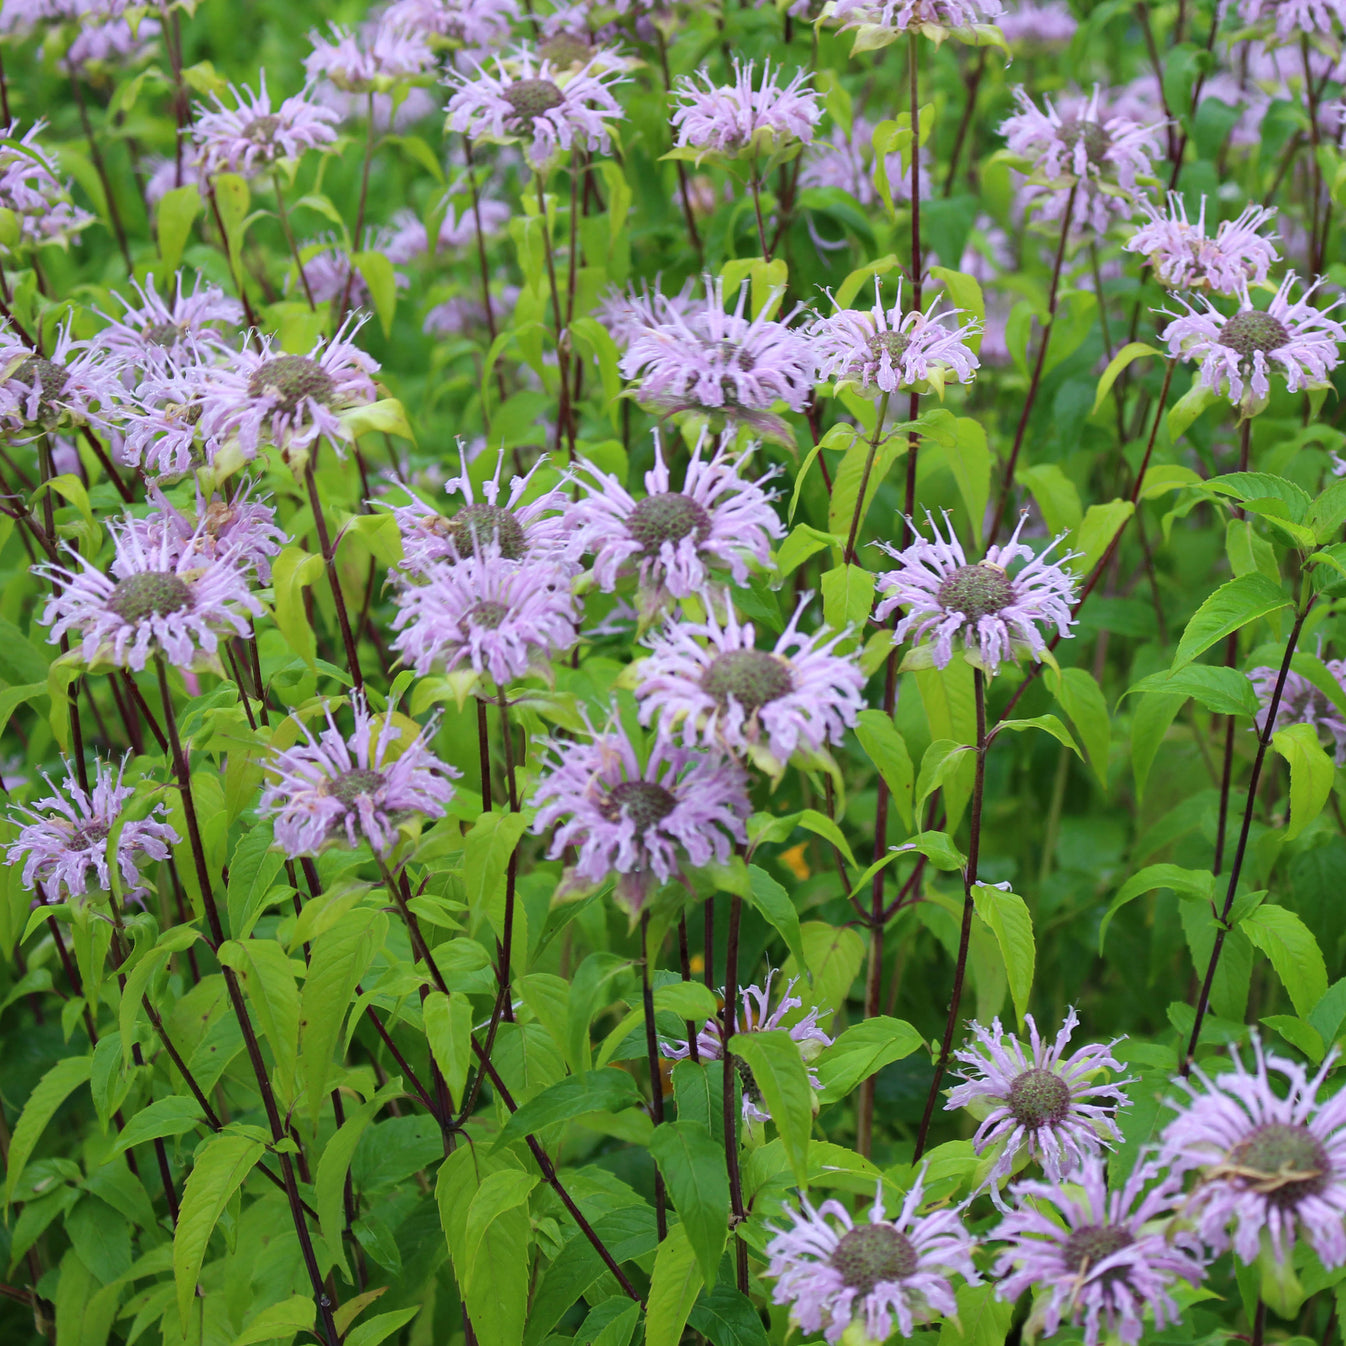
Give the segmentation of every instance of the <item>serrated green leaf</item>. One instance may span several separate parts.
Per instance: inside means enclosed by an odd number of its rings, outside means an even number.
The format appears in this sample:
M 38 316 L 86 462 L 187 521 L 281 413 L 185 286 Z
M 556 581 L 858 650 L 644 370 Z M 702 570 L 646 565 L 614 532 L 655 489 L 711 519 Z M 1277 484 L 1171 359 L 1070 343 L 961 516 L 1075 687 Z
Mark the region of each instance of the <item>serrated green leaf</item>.
M 261 1141 L 250 1136 L 226 1132 L 214 1136 L 202 1146 L 184 1188 L 173 1240 L 173 1267 L 178 1309 L 184 1333 L 186 1332 L 197 1282 L 211 1235 L 226 1205 L 260 1158 L 265 1148 Z
M 850 1027 L 819 1055 L 813 1066 L 822 1084 L 819 1100 L 824 1105 L 847 1097 L 859 1083 L 892 1062 L 905 1058 L 921 1048 L 924 1041 L 920 1033 L 906 1021 L 884 1016 L 879 1016 Z
M 1290 813 L 1286 830 L 1286 840 L 1293 840 L 1318 816 L 1330 796 L 1336 769 L 1333 760 L 1322 748 L 1316 726 L 1301 723 L 1290 725 L 1272 734 L 1272 747 L 1286 759 L 1290 772 Z
M 972 893 L 977 915 L 988 925 L 994 935 L 1002 956 L 1018 1021 L 1022 1025 L 1030 997 L 1035 970 L 1036 950 L 1032 918 L 1026 903 L 1018 894 L 988 885 L 973 884 Z
M 806 1187 L 808 1179 L 808 1146 L 816 1097 L 799 1046 L 785 1029 L 737 1033 L 729 1041 L 729 1052 L 746 1063 L 762 1096 L 764 1107 L 778 1130 L 798 1185 Z
M 469 998 L 460 992 L 452 992 L 447 996 L 437 990 L 427 996 L 422 1006 L 427 1041 L 446 1082 L 454 1108 L 460 1105 L 471 1060 L 472 1008 Z
M 114 1152 L 120 1152 L 156 1138 L 181 1135 L 193 1129 L 202 1122 L 203 1113 L 195 1097 L 175 1095 L 156 1100 L 129 1118 L 126 1125 L 118 1137 Z
M 1126 881 L 1112 901 L 1100 924 L 1099 947 L 1101 953 L 1105 940 L 1108 927 L 1119 910 L 1140 895 L 1160 889 L 1170 889 L 1184 896 L 1200 899 L 1209 903 L 1214 899 L 1215 878 L 1210 870 L 1187 869 L 1173 864 L 1163 863 L 1146 867 Z
M 269 1306 L 253 1316 L 243 1330 L 233 1339 L 232 1346 L 256 1346 L 281 1339 L 290 1341 L 297 1332 L 312 1330 L 316 1317 L 316 1305 L 312 1298 L 302 1295 L 295 1295 L 287 1299 Z
M 5 1206 L 9 1205 L 32 1152 L 55 1112 L 76 1088 L 89 1081 L 92 1070 L 92 1056 L 62 1058 L 44 1074 L 28 1097 L 10 1138 L 4 1193 Z
M 1264 903 L 1242 919 L 1238 927 L 1253 945 L 1267 955 L 1285 989 L 1298 1016 L 1305 1019 L 1327 990 L 1327 975 L 1323 956 L 1312 933 L 1297 914 L 1279 906 Z
M 1174 672 L 1184 667 L 1217 642 L 1259 618 L 1290 606 L 1290 599 L 1281 587 L 1260 573 L 1252 573 L 1228 581 L 1207 598 L 1189 621 L 1179 642 L 1172 664 Z
M 1221 666 L 1190 664 L 1175 671 L 1166 670 L 1146 677 L 1128 689 L 1128 694 L 1150 692 L 1196 699 L 1203 707 L 1217 714 L 1245 716 L 1250 719 L 1257 715 L 1259 706 L 1255 690 L 1249 678 L 1237 669 Z
M 755 865 L 748 866 L 749 884 L 745 899 L 780 935 L 792 955 L 802 962 L 804 954 L 798 913 L 785 888 L 763 869 Z
M 688 1317 L 704 1282 L 699 1263 L 684 1227 L 680 1224 L 671 1227 L 655 1258 L 646 1310 L 645 1346 L 679 1346 Z
M 625 1070 L 606 1068 L 566 1077 L 544 1089 L 513 1113 L 497 1138 L 492 1150 L 496 1151 L 544 1127 L 595 1112 L 618 1112 L 625 1108 L 640 1105 L 640 1093 L 632 1077 Z
M 648 1146 L 659 1167 L 707 1284 L 714 1284 L 720 1259 L 727 1242 L 730 1196 L 722 1142 L 714 1140 L 705 1126 L 697 1121 L 681 1119 L 656 1126 Z
M 892 717 L 880 710 L 866 709 L 858 716 L 855 731 L 862 748 L 881 774 L 888 787 L 893 804 L 908 829 L 914 828 L 914 768 L 905 740 L 895 726 Z

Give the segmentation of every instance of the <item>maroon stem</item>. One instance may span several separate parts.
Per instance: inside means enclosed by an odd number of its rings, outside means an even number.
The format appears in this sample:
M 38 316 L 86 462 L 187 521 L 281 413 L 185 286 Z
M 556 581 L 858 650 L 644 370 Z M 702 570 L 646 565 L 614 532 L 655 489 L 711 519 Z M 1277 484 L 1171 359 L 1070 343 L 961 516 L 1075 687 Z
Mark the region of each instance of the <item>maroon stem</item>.
M 642 989 L 647 1057 L 651 1087 L 651 1115 L 656 1127 L 663 1124 L 665 1116 L 660 1058 L 658 1049 L 652 986 L 649 963 L 649 912 L 642 912 L 640 929 L 642 945 L 641 963 Z M 662 1172 L 656 1164 L 654 1191 L 657 1235 L 661 1243 L 667 1235 L 666 1190 Z
M 1228 923 L 1244 861 L 1263 767 L 1293 656 L 1302 627 L 1314 601 L 1312 596 L 1299 606 L 1269 703 L 1258 733 L 1258 747 L 1249 781 L 1243 818 L 1210 958 L 1199 996 L 1194 1023 L 1181 1073 L 1188 1076 L 1193 1063 L 1203 1021 L 1208 1008 L 1211 990 L 1228 928 Z
M 965 896 L 952 995 L 939 1057 L 926 1102 L 915 1146 L 913 1162 L 919 1161 L 925 1149 L 930 1123 L 951 1052 L 964 982 L 974 907 L 973 888 L 977 881 L 987 745 L 985 697 L 985 676 L 980 668 L 974 668 L 974 690 L 977 732 L 975 777 L 971 804 L 969 845 L 965 873 Z
M 731 898 L 724 995 L 724 1021 L 722 1039 L 723 1116 L 726 1163 L 731 1199 L 731 1227 L 734 1233 L 737 1282 L 740 1293 L 747 1294 L 749 1289 L 747 1249 L 738 1228 L 746 1218 L 738 1153 L 738 1130 L 739 1110 L 736 1104 L 736 1072 L 730 1044 L 735 1030 L 738 995 L 738 963 L 742 900 L 736 893 Z
M 1048 313 L 1014 439 L 1011 453 L 1004 472 L 1001 490 L 992 526 L 987 539 L 989 545 L 996 541 L 1005 518 L 1017 463 L 1040 384 L 1058 303 L 1060 279 L 1078 185 L 1078 181 L 1071 186 L 1065 207 L 1049 292 Z
M 323 558 L 336 610 L 343 646 L 352 677 L 355 691 L 359 693 L 363 691 L 363 679 L 357 651 L 336 563 L 336 552 L 331 543 L 314 472 L 314 449 L 310 451 L 305 467 L 305 481 Z

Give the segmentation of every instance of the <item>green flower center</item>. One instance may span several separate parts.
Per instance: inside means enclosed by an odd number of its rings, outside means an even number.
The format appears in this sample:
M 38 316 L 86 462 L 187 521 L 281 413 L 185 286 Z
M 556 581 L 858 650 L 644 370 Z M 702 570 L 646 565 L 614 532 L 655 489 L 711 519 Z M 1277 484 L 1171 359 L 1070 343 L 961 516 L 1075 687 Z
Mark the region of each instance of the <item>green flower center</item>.
M 789 668 L 783 660 L 770 653 L 754 650 L 741 650 L 722 653 L 715 658 L 702 676 L 701 685 L 703 691 L 717 701 L 721 707 L 727 707 L 731 695 L 746 712 L 752 713 L 770 701 L 789 695 L 793 690 L 793 679 Z
M 486 544 L 493 540 L 498 543 L 501 556 L 510 560 L 521 560 L 527 549 L 524 531 L 517 518 L 509 510 L 486 503 L 474 503 L 464 507 L 448 522 L 447 530 L 452 537 L 461 556 L 477 555 L 479 544 Z
M 175 574 L 167 572 L 142 572 L 118 581 L 107 604 L 110 609 L 129 624 L 135 624 L 155 616 L 164 616 L 189 608 L 192 601 L 192 593 L 188 584 Z
M 279 117 L 272 115 L 266 115 L 253 119 L 243 132 L 244 138 L 257 145 L 262 146 L 271 144 L 280 125 Z
M 79 848 L 100 846 L 105 843 L 111 828 L 105 823 L 98 820 L 90 820 L 76 827 L 71 837 L 72 847 Z
M 1115 1225 L 1082 1226 L 1071 1233 L 1064 1244 L 1063 1257 L 1068 1268 L 1075 1273 L 1084 1273 L 1112 1254 L 1132 1244 L 1135 1238 L 1127 1229 Z M 1119 1279 L 1125 1275 L 1124 1268 L 1114 1268 L 1105 1273 L 1104 1280 Z
M 19 364 L 11 377 L 16 381 L 39 391 L 39 416 L 45 419 L 50 417 L 55 409 L 55 402 L 65 390 L 70 380 L 69 370 L 64 366 L 40 356 L 30 356 Z
M 329 405 L 335 392 L 335 383 L 330 374 L 311 358 L 297 355 L 281 355 L 264 361 L 251 375 L 248 385 L 248 394 L 256 399 L 271 394 L 278 403 L 280 409 L 288 415 L 296 414 L 305 401 L 311 399 Z
M 624 813 L 632 822 L 638 834 L 642 835 L 669 815 L 676 808 L 677 800 L 672 793 L 657 783 L 640 780 L 622 782 L 611 788 L 606 799 L 599 806 L 600 813 L 611 822 L 618 822 Z
M 1110 135 L 1097 121 L 1088 119 L 1068 118 L 1063 121 L 1060 130 L 1061 139 L 1072 151 L 1081 140 L 1084 144 L 1087 160 L 1096 167 L 1101 167 L 1113 141 Z
M 355 768 L 331 780 L 325 792 L 349 807 L 353 806 L 358 798 L 374 794 L 385 782 L 383 774 L 377 771 L 365 768 Z
M 1009 1107 L 1016 1120 L 1026 1129 L 1034 1130 L 1045 1125 L 1063 1122 L 1068 1114 L 1071 1102 L 1071 1095 L 1067 1084 L 1057 1075 L 1045 1069 L 1034 1067 L 1020 1074 L 1012 1081 L 1009 1092 Z
M 155 345 L 165 347 L 174 345 L 181 339 L 184 329 L 182 325 L 170 322 L 155 323 L 146 328 L 143 334 L 146 340 Z
M 517 80 L 508 88 L 503 91 L 503 96 L 516 115 L 511 119 L 526 129 L 531 129 L 531 123 L 539 117 L 562 104 L 565 98 L 559 87 L 551 80 L 534 78 Z
M 984 563 L 960 566 L 940 584 L 937 595 L 941 607 L 948 612 L 960 612 L 971 622 L 1002 610 L 1011 603 L 1014 597 L 1014 587 L 1006 572 L 996 565 Z
M 1292 1208 L 1305 1198 L 1321 1193 L 1327 1185 L 1331 1169 L 1331 1162 L 1322 1144 L 1307 1127 L 1301 1124 L 1267 1123 L 1255 1128 L 1230 1154 L 1229 1165 L 1239 1170 L 1249 1186 L 1265 1195 L 1279 1207 Z
M 911 343 L 910 335 L 895 331 L 884 331 L 875 334 L 870 340 L 870 350 L 875 360 L 881 360 L 885 353 L 889 356 L 892 363 L 896 364 Z
M 1250 360 L 1255 352 L 1269 352 L 1284 346 L 1290 339 L 1290 332 L 1279 320 L 1269 314 L 1255 310 L 1245 310 L 1234 315 L 1223 324 L 1218 337 L 1221 344 L 1236 351 L 1245 360 Z
M 917 1270 L 919 1259 L 915 1247 L 907 1236 L 888 1223 L 869 1223 L 854 1227 L 842 1236 L 829 1259 L 829 1264 L 842 1276 L 844 1283 L 861 1295 L 868 1295 L 879 1283 L 899 1281 L 912 1275 Z
M 709 513 L 695 500 L 685 494 L 668 492 L 652 495 L 639 502 L 627 520 L 627 530 L 635 540 L 641 543 L 645 554 L 656 556 L 664 542 L 677 542 L 693 534 L 699 543 L 710 534 L 712 523 Z
M 493 630 L 499 629 L 510 612 L 506 604 L 482 599 L 469 609 L 465 617 L 466 624 L 471 627 Z

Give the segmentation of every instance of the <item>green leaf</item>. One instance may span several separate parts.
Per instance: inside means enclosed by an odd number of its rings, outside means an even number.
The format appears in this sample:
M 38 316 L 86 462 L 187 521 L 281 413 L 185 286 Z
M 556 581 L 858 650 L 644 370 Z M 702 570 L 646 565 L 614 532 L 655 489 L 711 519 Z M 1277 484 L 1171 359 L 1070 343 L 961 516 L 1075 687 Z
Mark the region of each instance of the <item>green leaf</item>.
M 8 1206 L 34 1148 L 57 1109 L 75 1089 L 89 1081 L 92 1070 L 92 1056 L 62 1058 L 44 1074 L 28 1098 L 13 1130 L 9 1145 L 3 1203 Z
M 383 913 L 365 908 L 350 910 L 313 942 L 308 970 L 299 1002 L 299 1026 L 298 1069 L 307 1089 L 310 1119 L 316 1124 L 327 1093 L 334 1050 L 341 1036 L 346 1011 L 355 997 L 357 984 L 384 943 L 389 919 Z
M 949 739 L 936 739 L 929 746 L 923 756 L 915 791 L 916 795 L 916 807 L 920 808 L 934 791 L 941 788 L 961 770 L 972 771 L 975 767 L 975 750 L 968 745 Z
M 996 727 L 996 733 L 1005 730 L 1020 732 L 1030 729 L 1038 729 L 1048 734 L 1083 759 L 1083 755 L 1068 729 L 1056 715 L 1045 714 L 1029 718 L 1002 721 Z
M 437 990 L 427 996 L 422 1006 L 427 1041 L 446 1082 L 454 1108 L 460 1105 L 471 1059 L 472 1007 L 469 998 L 461 992 L 452 992 L 447 996 Z
M 984 1283 L 976 1286 L 961 1284 L 956 1293 L 957 1312 L 955 1317 L 945 1319 L 935 1346 L 1003 1346 L 1009 1333 L 1015 1305 L 998 1299 L 995 1284 Z
M 656 1253 L 646 1307 L 645 1346 L 679 1346 L 688 1317 L 704 1282 L 699 1262 L 689 1240 L 686 1229 L 680 1224 L 672 1227 Z
M 905 1058 L 921 1048 L 924 1040 L 912 1024 L 887 1016 L 879 1016 L 851 1026 L 820 1054 L 814 1065 L 822 1084 L 819 1100 L 824 1105 L 847 1097 L 858 1084 L 892 1062 Z
M 1148 892 L 1163 889 L 1170 889 L 1184 896 L 1212 902 L 1214 897 L 1215 878 L 1210 870 L 1187 869 L 1173 864 L 1163 863 L 1145 867 L 1126 881 L 1112 901 L 1100 924 L 1099 937 L 1099 949 L 1102 953 L 1108 927 L 1118 911 L 1137 897 Z
M 312 1298 L 302 1295 L 295 1295 L 285 1300 L 267 1307 L 254 1316 L 240 1334 L 233 1339 L 232 1346 L 257 1346 L 280 1339 L 290 1340 L 298 1331 L 312 1331 L 316 1317 L 316 1304 Z
M 1290 600 L 1281 587 L 1260 573 L 1252 573 L 1230 580 L 1209 596 L 1189 621 L 1179 642 L 1172 664 L 1173 670 L 1181 669 L 1214 644 L 1258 618 L 1290 606 Z
M 201 1148 L 183 1191 L 178 1220 L 173 1237 L 173 1266 L 178 1308 L 184 1333 L 187 1329 L 197 1282 L 211 1234 L 230 1199 L 260 1158 L 265 1147 L 262 1141 L 246 1135 L 224 1132 L 209 1139 Z
M 373 304 L 385 337 L 389 336 L 397 301 L 396 273 L 392 262 L 382 253 L 375 251 L 362 251 L 354 254 L 352 260 L 367 284 Z
M 244 178 L 231 172 L 213 175 L 210 182 L 220 219 L 223 224 L 231 268 L 236 285 L 241 283 L 243 273 L 241 250 L 250 201 L 250 189 Z
M 1047 670 L 1047 680 L 1084 746 L 1087 758 L 1102 786 L 1106 789 L 1111 733 L 1111 723 L 1107 701 L 1092 674 L 1082 668 L 1068 668 L 1060 670 Z
M 1199 372 L 1194 373 L 1191 387 L 1168 412 L 1167 427 L 1171 441 L 1177 441 L 1208 407 L 1218 401 L 1218 394 L 1204 383 Z
M 1150 769 L 1174 719 L 1184 703 L 1185 696 L 1149 692 L 1143 694 L 1133 716 L 1131 738 L 1131 760 L 1138 801 L 1143 797 Z
M 966 417 L 957 417 L 953 423 L 953 436 L 937 439 L 935 443 L 955 481 L 975 535 L 980 541 L 985 523 L 987 502 L 989 498 L 992 461 L 985 430 L 979 421 Z
M 730 1284 L 721 1284 L 701 1293 L 688 1319 L 688 1326 L 702 1334 L 714 1346 L 767 1346 L 768 1338 L 760 1317 L 751 1300 Z
M 1077 488 L 1056 463 L 1043 463 L 1022 471 L 1019 475 L 1034 496 L 1050 534 L 1055 534 L 1070 531 L 1081 523 L 1083 512 Z
M 1327 990 L 1327 975 L 1323 956 L 1312 933 L 1298 915 L 1283 907 L 1264 903 L 1243 918 L 1238 927 L 1254 946 L 1266 954 L 1288 994 L 1297 1015 L 1305 1019 Z
M 705 1282 L 713 1285 L 727 1240 L 730 1198 L 722 1144 L 713 1140 L 707 1128 L 699 1122 L 681 1119 L 656 1126 L 648 1147 L 659 1166 L 688 1240 L 700 1265 Z
M 799 1046 L 785 1029 L 737 1033 L 729 1042 L 730 1052 L 747 1064 L 763 1097 L 764 1107 L 775 1123 L 797 1182 L 802 1187 L 807 1186 L 808 1176 L 807 1154 L 816 1097 Z
M 345 1224 L 344 1185 L 358 1142 L 373 1119 L 389 1098 L 400 1096 L 403 1091 L 400 1078 L 388 1082 L 367 1102 L 346 1116 L 344 1123 L 331 1137 L 323 1149 L 315 1174 L 314 1207 L 318 1215 L 321 1232 L 329 1250 L 349 1280 L 349 1271 L 344 1260 L 343 1231 Z
M 792 955 L 801 962 L 805 959 L 798 913 L 785 888 L 766 871 L 754 864 L 748 867 L 749 886 L 743 897 L 780 935 Z
M 275 621 L 289 648 L 309 665 L 310 669 L 315 668 L 316 650 L 315 637 L 308 619 L 302 591 L 322 574 L 323 562 L 321 555 L 309 553 L 298 547 L 290 546 L 282 549 L 273 562 L 272 573 Z
M 496 1151 L 544 1127 L 595 1112 L 618 1112 L 625 1108 L 639 1105 L 641 1098 L 634 1079 L 625 1070 L 605 1068 L 565 1077 L 543 1090 L 520 1107 L 503 1127 L 492 1148 Z
M 350 1328 L 342 1339 L 343 1346 L 377 1346 L 422 1312 L 423 1305 L 416 1304 L 408 1308 L 383 1313 Z
M 270 1046 L 275 1062 L 273 1074 L 281 1103 L 286 1106 L 294 1100 L 301 1010 L 293 963 L 282 947 L 272 940 L 250 940 L 244 942 L 226 941 L 218 951 L 219 962 L 238 973 L 255 1014 L 260 1032 Z
M 129 1066 L 132 1060 L 135 1027 L 145 993 L 154 974 L 173 953 L 182 951 L 191 946 L 199 937 L 197 930 L 184 926 L 177 926 L 166 931 L 157 942 L 135 965 L 127 976 L 119 1008 L 119 1024 L 124 1066 Z
M 1135 504 L 1129 500 L 1115 499 L 1107 502 L 1090 506 L 1066 544 L 1078 554 L 1069 562 L 1069 568 L 1084 576 L 1088 576 L 1102 559 L 1108 548 L 1135 511 Z
M 836 847 L 850 866 L 858 867 L 857 862 L 846 839 L 836 823 L 825 815 L 813 809 L 806 809 L 797 814 L 797 825 L 823 838 Z
M 131 1117 L 117 1139 L 114 1153 L 123 1151 L 156 1138 L 181 1135 L 195 1128 L 202 1120 L 203 1115 L 199 1104 L 194 1097 L 174 1095 L 156 1100 Z
M 1249 678 L 1239 670 L 1229 667 L 1190 664 L 1183 668 L 1155 673 L 1134 684 L 1125 694 L 1151 692 L 1176 695 L 1183 699 L 1194 698 L 1206 709 L 1218 714 L 1244 716 L 1251 719 L 1257 715 L 1259 706 L 1255 690 Z
M 989 926 L 1001 951 L 1018 1020 L 1022 1027 L 1034 978 L 1036 951 L 1032 918 L 1026 903 L 1019 895 L 984 884 L 973 884 L 972 893 L 977 915 Z
M 230 931 L 234 939 L 246 939 L 264 908 L 266 898 L 284 866 L 284 858 L 273 846 L 273 833 L 270 825 L 259 822 L 244 831 L 233 851 L 230 861 L 227 900 Z
M 160 255 L 166 276 L 172 276 L 177 270 L 194 221 L 203 208 L 200 187 L 194 182 L 167 191 L 158 203 L 156 215 L 156 229 Z
M 797 965 L 791 957 L 782 970 L 784 978 L 807 973 L 811 979 L 815 1003 L 823 1014 L 835 1012 L 843 1007 L 865 958 L 867 944 L 855 929 L 814 921 L 801 924 L 801 933 L 805 954 L 804 965 Z
M 1301 723 L 1290 725 L 1272 734 L 1272 745 L 1287 761 L 1290 771 L 1290 813 L 1285 840 L 1293 840 L 1318 816 L 1330 796 L 1336 770 L 1333 760 L 1322 748 L 1315 725 Z
M 873 605 L 875 578 L 872 572 L 855 564 L 843 564 L 824 573 L 821 579 L 824 621 L 837 632 L 852 628 L 862 631 Z
M 1133 341 L 1123 346 L 1112 359 L 1100 378 L 1091 414 L 1096 415 L 1121 372 L 1137 359 L 1143 356 L 1161 356 L 1163 352 L 1143 342 Z
M 505 879 L 510 856 L 527 828 L 527 820 L 523 813 L 497 812 L 483 814 L 467 833 L 465 841 L 464 878 L 472 933 L 476 933 L 483 920 L 488 921 L 498 939 L 504 934 Z M 527 951 L 520 949 L 520 957 Z
M 866 708 L 858 717 L 855 732 L 862 748 L 879 771 L 888 787 L 892 801 L 907 828 L 914 828 L 914 768 L 905 740 L 897 729 L 891 717 L 880 710 Z

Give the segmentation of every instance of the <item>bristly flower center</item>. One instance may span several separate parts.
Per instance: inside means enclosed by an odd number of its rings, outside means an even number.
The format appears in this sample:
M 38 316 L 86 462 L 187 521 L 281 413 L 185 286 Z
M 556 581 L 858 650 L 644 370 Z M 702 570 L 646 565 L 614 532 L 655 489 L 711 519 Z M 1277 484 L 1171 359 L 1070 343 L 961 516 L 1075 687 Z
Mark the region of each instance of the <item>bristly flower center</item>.
M 681 493 L 666 492 L 654 494 L 639 502 L 626 521 L 627 530 L 642 546 L 646 556 L 657 556 L 664 542 L 676 543 L 692 535 L 698 543 L 703 542 L 711 531 L 712 521 L 708 512 L 693 498 Z
M 1068 118 L 1062 122 L 1060 130 L 1061 139 L 1072 151 L 1079 142 L 1083 141 L 1087 158 L 1090 164 L 1099 169 L 1104 163 L 1106 155 L 1112 144 L 1112 137 L 1099 122 L 1090 119 Z
M 250 376 L 248 387 L 250 397 L 259 398 L 271 393 L 276 400 L 281 411 L 293 417 L 308 399 L 330 405 L 337 387 L 331 375 L 310 357 L 289 354 L 277 356 L 263 362 Z
M 1071 1272 L 1085 1274 L 1109 1256 L 1134 1243 L 1134 1236 L 1124 1227 L 1114 1225 L 1080 1226 L 1066 1240 L 1063 1251 L 1063 1259 Z M 1104 1273 L 1104 1281 L 1119 1279 L 1125 1275 L 1125 1268 L 1116 1268 Z
M 616 823 L 624 815 L 630 819 L 638 835 L 643 835 L 670 814 L 677 807 L 677 799 L 669 790 L 654 782 L 638 780 L 621 782 L 610 789 L 606 799 L 599 804 L 599 810 L 608 821 Z
M 385 782 L 385 776 L 380 772 L 366 768 L 353 768 L 332 780 L 327 787 L 326 793 L 335 798 L 348 807 L 352 807 L 359 798 L 373 795 Z
M 177 344 L 183 336 L 185 329 L 182 324 L 167 321 L 149 325 L 143 332 L 144 338 L 151 344 L 162 347 L 168 347 Z
M 488 600 L 482 600 L 473 605 L 465 615 L 466 626 L 491 630 L 498 630 L 510 612 L 506 604 Z
M 937 594 L 939 604 L 945 611 L 962 613 L 970 622 L 1001 611 L 1014 600 L 1014 586 L 1006 572 L 998 566 L 983 562 L 957 568 L 940 584 Z
M 511 119 L 520 129 L 531 130 L 531 123 L 539 117 L 561 105 L 564 101 L 564 95 L 555 83 L 548 79 L 529 78 L 516 81 L 503 91 L 503 96 L 514 111 L 515 116 Z
M 1014 1078 L 1009 1089 L 1008 1103 L 1011 1113 L 1024 1129 L 1035 1130 L 1046 1125 L 1062 1123 L 1068 1115 L 1071 1102 L 1069 1087 L 1060 1077 L 1049 1070 L 1033 1067 Z
M 63 365 L 39 356 L 30 356 L 20 363 L 11 376 L 16 382 L 38 390 L 38 415 L 40 420 L 49 421 L 60 415 L 54 403 L 63 394 L 70 380 L 69 370 Z
M 134 624 L 148 619 L 153 616 L 164 616 L 189 608 L 192 602 L 192 593 L 188 584 L 177 575 L 169 572 L 152 571 L 134 574 L 117 582 L 107 606 L 127 623 Z
M 787 664 L 775 655 L 757 650 L 727 651 L 716 656 L 701 678 L 701 689 L 726 709 L 731 695 L 744 710 L 751 714 L 769 702 L 788 695 L 793 691 L 793 678 Z
M 280 118 L 274 115 L 265 115 L 253 119 L 243 131 L 243 137 L 258 146 L 268 146 L 272 144 L 276 132 L 280 125 Z
M 881 361 L 886 353 L 892 365 L 897 365 L 902 356 L 911 344 L 911 337 L 903 332 L 889 330 L 876 333 L 870 340 L 869 344 L 872 357 L 875 361 Z
M 1220 344 L 1236 351 L 1246 361 L 1250 361 L 1255 352 L 1266 353 L 1280 348 L 1290 341 L 1290 333 L 1284 324 L 1270 314 L 1255 310 L 1246 310 L 1233 315 L 1223 324 L 1218 337 Z
M 1327 1185 L 1332 1165 L 1325 1149 L 1315 1135 L 1303 1124 L 1267 1123 L 1257 1127 L 1232 1150 L 1228 1162 L 1252 1189 L 1267 1196 L 1270 1201 L 1283 1208 L 1293 1208 L 1304 1198 L 1320 1194 Z
M 475 503 L 464 506 L 446 525 L 460 556 L 479 556 L 481 546 L 494 541 L 498 544 L 502 558 L 520 561 L 525 555 L 527 547 L 524 531 L 517 518 L 509 510 L 487 503 Z
M 860 1295 L 867 1295 L 880 1283 L 899 1281 L 913 1275 L 917 1269 L 919 1260 L 915 1247 L 907 1236 L 889 1223 L 870 1223 L 857 1226 L 842 1236 L 829 1258 L 830 1265 L 841 1275 L 846 1286 L 854 1289 Z
M 101 848 L 110 834 L 110 827 L 106 822 L 96 819 L 92 819 L 77 826 L 71 835 L 71 847 L 76 848 Z

